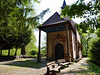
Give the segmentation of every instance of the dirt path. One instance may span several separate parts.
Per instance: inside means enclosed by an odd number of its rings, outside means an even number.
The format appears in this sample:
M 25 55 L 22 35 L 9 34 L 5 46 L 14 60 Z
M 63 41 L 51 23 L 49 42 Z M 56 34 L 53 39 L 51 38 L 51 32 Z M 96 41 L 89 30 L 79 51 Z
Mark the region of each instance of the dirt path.
M 85 73 L 87 70 L 87 66 L 89 66 L 86 61 L 88 60 L 88 58 L 84 58 L 78 62 L 73 64 L 74 65 L 69 65 L 69 67 L 64 69 L 62 69 L 60 74 L 56 74 L 59 75 L 81 75 L 85 74 Z
M 44 75 L 46 72 L 46 66 L 41 67 L 39 68 L 35 68 L 23 67 L 15 66 L 5 65 L 3 64 L 8 62 L 0 62 L 0 75 Z M 61 70 L 61 73 L 56 74 L 59 75 L 83 75 L 79 73 L 81 73 L 85 74 L 85 71 L 88 69 L 84 66 L 88 66 L 88 64 L 86 62 L 87 58 L 83 58 L 82 60 L 77 63 L 73 63 L 75 64 L 69 66 L 69 67 L 66 68 Z
M 37 65 L 36 63 L 37 63 L 36 59 L 25 59 L 25 61 L 24 60 L 21 60 L 21 62 L 17 62 L 17 61 L 5 61 L 5 62 L 0 62 L 0 75 L 44 75 L 46 73 L 46 61 L 43 62 L 43 63 L 40 63 L 38 64 L 39 66 L 34 66 L 34 65 Z M 28 62 L 29 63 L 23 66 L 20 65 L 18 64 L 22 64 L 23 65 L 24 63 L 26 63 L 25 61 L 29 60 L 29 62 Z M 16 64 L 16 65 L 10 65 L 10 64 Z M 30 64 L 33 65 L 30 67 Z M 20 60 L 19 60 L 20 61 Z M 32 62 L 33 62 L 33 63 Z M 35 63 L 35 64 L 34 63 Z
M 46 71 L 46 67 L 44 68 L 39 69 L 31 68 L 15 68 L 17 69 L 13 68 L 15 69 L 11 68 L 9 69 L 11 70 L 7 70 L 3 69 L 2 71 L 0 71 L 1 72 L 0 75 L 44 75 Z

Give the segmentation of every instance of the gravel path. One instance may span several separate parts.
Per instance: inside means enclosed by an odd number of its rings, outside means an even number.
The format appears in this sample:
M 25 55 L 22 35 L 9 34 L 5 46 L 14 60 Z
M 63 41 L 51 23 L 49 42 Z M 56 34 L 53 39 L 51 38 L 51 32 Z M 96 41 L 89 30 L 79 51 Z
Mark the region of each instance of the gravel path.
M 60 74 L 56 74 L 59 75 L 83 75 L 84 74 L 85 75 L 85 73 L 88 69 L 87 70 L 87 66 L 89 66 L 86 61 L 88 60 L 88 58 L 84 58 L 78 62 L 73 64 L 74 65 L 69 65 L 69 67 L 64 69 L 62 69 Z
M 47 70 L 46 71 L 46 66 L 45 66 L 38 68 L 34 68 L 22 67 L 16 66 L 4 65 L 4 63 L 9 63 L 7 62 L 0 62 L 0 75 L 44 75 L 45 74 Z M 61 73 L 56 74 L 59 75 L 82 75 L 79 73 L 84 72 L 88 69 L 83 66 L 88 66 L 88 64 L 86 62 L 87 58 L 83 58 L 82 60 L 77 63 L 73 63 L 75 64 L 69 66 L 69 67 L 66 68 L 61 70 Z
M 34 69 L 30 68 L 19 68 L 18 70 L 18 68 L 10 70 L 5 71 L 1 70 L 4 71 L 0 73 L 0 75 L 44 75 L 46 72 L 46 67 L 39 69 L 32 68 Z

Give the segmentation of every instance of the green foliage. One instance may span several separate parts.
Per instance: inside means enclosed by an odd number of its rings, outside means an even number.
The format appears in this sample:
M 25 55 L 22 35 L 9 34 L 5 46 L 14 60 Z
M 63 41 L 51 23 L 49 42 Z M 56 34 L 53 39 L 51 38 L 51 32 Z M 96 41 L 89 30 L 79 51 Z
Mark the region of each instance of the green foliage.
M 97 64 L 98 65 L 100 65 L 100 60 L 97 59 L 100 59 L 100 28 L 98 28 L 96 32 L 97 36 L 97 38 L 95 39 L 91 39 L 94 40 L 90 42 L 89 55 L 89 56 L 93 62 Z
M 40 49 L 42 49 L 41 52 L 41 54 L 44 56 L 42 57 L 46 57 L 47 51 L 46 46 L 44 46 Z
M 14 1 L 8 0 L 1 0 L 0 3 L 0 11 L 1 9 L 0 16 L 0 43 L 1 49 L 5 49 L 3 50 L 8 49 L 17 48 L 21 48 L 22 45 L 26 45 L 30 42 L 31 32 L 32 32 L 30 28 L 29 29 L 29 24 L 33 24 L 30 22 L 30 23 L 26 20 L 27 18 L 27 14 L 33 10 L 35 9 L 31 9 L 26 5 L 29 4 L 30 1 L 29 0 L 23 1 L 25 0 L 12 0 Z M 34 22 L 36 22 L 35 20 Z
M 61 16 L 67 16 L 67 15 L 72 18 L 84 18 L 86 19 L 79 24 L 77 24 L 77 28 L 81 36 L 81 40 L 83 48 L 83 51 L 82 52 L 84 56 L 87 56 L 87 52 L 89 48 L 89 40 L 92 38 L 90 37 L 91 33 L 94 33 L 97 28 L 100 28 L 100 0 L 91 0 L 88 2 L 84 2 L 87 0 L 77 0 L 77 2 L 72 4 L 72 5 L 67 6 L 63 9 L 61 14 L 63 15 Z M 99 33 L 98 34 L 99 36 Z
M 36 17 L 35 11 L 31 3 L 34 2 L 38 2 L 39 4 L 39 0 L 1 0 L 0 3 L 0 11 L 1 9 L 0 14 L 0 49 L 3 50 L 11 49 L 16 48 L 17 51 L 17 48 L 21 48 L 24 44 L 24 46 L 28 45 L 31 40 L 31 39 L 31 35 L 35 35 L 31 33 L 33 32 L 32 28 L 35 28 L 38 24 L 39 26 L 39 18 L 40 20 L 49 9 L 45 10 L 38 15 Z M 34 38 L 32 38 L 32 39 L 36 39 Z
M 46 37 L 47 36 L 43 35 L 43 40 L 41 49 L 41 53 L 42 57 L 46 57 L 47 52 L 46 41 Z
M 83 49 L 82 51 L 82 55 L 83 57 L 87 57 L 87 49 Z
M 30 56 L 31 55 L 36 57 L 38 53 L 38 50 L 31 50 L 30 52 Z
M 72 4 L 72 5 L 67 6 L 63 9 L 61 14 L 64 16 L 68 15 L 69 17 L 73 18 L 80 17 L 78 18 L 83 18 L 87 19 L 83 21 L 77 26 L 84 31 L 82 32 L 85 33 L 86 33 L 88 29 L 92 34 L 94 32 L 95 28 L 99 28 L 100 26 L 100 21 L 99 23 L 100 19 L 99 16 L 100 18 L 100 13 L 99 15 L 100 11 L 100 7 L 99 4 L 100 6 L 100 1 L 98 0 L 92 0 L 88 2 L 85 2 L 85 0 L 77 0 L 77 2 Z
M 100 59 L 99 61 L 100 57 L 100 38 L 96 38 L 95 40 L 94 38 L 90 45 L 89 54 L 89 56 L 93 62 L 99 65 L 100 65 Z
M 14 47 L 12 50 L 11 48 L 10 55 L 10 56 L 14 56 L 15 55 L 15 51 L 16 49 Z M 8 54 L 8 50 L 2 50 L 2 56 L 7 56 Z M 17 51 L 16 56 L 22 55 L 21 54 L 21 49 L 17 49 Z
M 100 75 L 100 66 L 95 65 L 93 62 L 89 61 L 88 60 L 89 65 L 88 70 L 89 68 L 89 72 L 90 72 L 94 75 Z
M 99 27 L 96 31 L 97 37 L 100 38 L 100 29 Z
M 62 11 L 62 15 L 66 16 L 67 15 L 71 17 L 74 17 L 76 14 L 76 18 L 77 17 L 83 16 L 84 12 L 83 11 L 89 8 L 84 4 L 86 3 L 82 3 L 76 4 L 77 3 L 74 4 L 70 6 L 66 6 Z M 66 10 L 66 14 L 65 12 Z M 78 9 L 78 10 L 77 11 L 77 9 Z
M 26 49 L 26 55 L 31 56 L 33 56 L 36 55 L 31 52 L 35 52 L 37 56 L 37 50 L 38 52 L 36 45 L 35 46 L 36 40 L 34 33 L 32 33 L 31 40 L 28 45 L 27 45 L 25 49 Z
M 87 57 L 88 55 L 89 44 L 91 39 L 93 38 L 90 36 L 92 34 L 88 31 L 87 33 L 83 33 L 81 29 L 80 30 L 79 33 L 80 31 L 81 43 L 83 48 L 82 53 L 83 57 Z

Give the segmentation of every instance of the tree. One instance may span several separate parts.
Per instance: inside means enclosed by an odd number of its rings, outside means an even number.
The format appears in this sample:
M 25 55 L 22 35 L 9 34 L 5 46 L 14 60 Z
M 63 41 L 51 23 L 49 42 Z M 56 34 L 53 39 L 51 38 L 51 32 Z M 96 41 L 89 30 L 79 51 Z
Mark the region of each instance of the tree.
M 0 3 L 0 8 L 2 11 L 0 13 L 1 16 L 0 17 L 1 18 L 0 21 L 0 31 L 1 41 L 0 39 L 1 45 L 0 44 L 2 50 L 3 49 L 9 49 L 8 55 L 10 55 L 10 49 L 14 47 L 15 47 L 16 44 L 16 47 L 20 46 L 24 41 L 25 40 L 21 38 L 21 37 L 22 37 L 26 34 L 23 34 L 25 31 L 23 32 L 22 33 L 22 29 L 21 29 L 23 25 L 24 29 L 26 28 L 24 27 L 29 27 L 24 23 L 26 23 L 25 20 L 27 14 L 26 13 L 28 13 L 30 9 L 27 8 L 27 10 L 23 8 L 23 6 L 26 6 L 28 2 L 28 0 L 24 1 L 24 0 L 19 1 L 21 0 L 12 0 L 14 1 L 8 0 L 3 0 L 5 1 L 1 0 Z M 18 34 L 19 30 L 21 34 L 20 35 Z M 20 39 L 20 43 L 19 45 L 18 41 Z M 27 31 L 28 32 L 30 33 L 30 31 Z M 26 12 L 23 11 L 26 10 Z M 24 15 L 25 12 L 26 15 Z M 22 5 L 22 7 L 21 6 L 19 5 Z M 26 29 L 29 30 L 28 28 Z M 29 33 L 28 35 L 30 35 Z M 19 38 L 17 37 L 20 37 L 20 38 Z M 16 40 L 17 39 L 17 42 Z
M 46 46 L 44 46 L 40 49 L 42 49 L 41 53 L 43 57 L 46 57 L 47 51 Z
M 95 33 L 96 33 L 98 38 L 100 38 L 100 28 L 98 28 Z
M 47 56 L 47 52 L 46 41 L 46 34 L 44 34 L 43 37 L 42 45 L 41 50 L 41 54 L 44 58 L 45 57 Z
M 82 22 L 78 25 L 79 28 L 83 30 L 83 32 L 85 32 L 86 34 L 87 30 L 88 30 L 92 32 L 96 29 L 94 28 L 99 28 L 100 27 L 100 23 L 99 22 L 98 17 L 100 14 L 99 15 L 100 10 L 100 6 L 98 5 L 100 5 L 100 1 L 98 0 L 92 0 L 87 3 L 86 4 L 85 0 L 77 0 L 77 2 L 69 6 L 66 6 L 62 11 L 62 15 L 66 16 L 67 15 L 71 17 L 72 18 L 76 18 L 77 17 L 81 18 L 85 18 L 86 20 Z
M 34 33 L 32 33 L 31 40 L 27 46 L 26 47 L 26 55 L 30 55 L 28 56 L 34 55 L 30 52 L 35 52 L 35 56 L 37 54 L 38 50 L 35 44 L 36 43 L 36 39 Z M 32 31 L 33 31 L 33 30 L 32 29 Z
M 82 45 L 84 48 L 83 47 L 84 50 L 82 51 L 87 50 L 88 50 L 88 45 L 90 38 L 91 33 L 95 33 L 93 32 L 98 28 L 100 28 L 100 21 L 99 23 L 100 19 L 100 16 L 99 18 L 100 14 L 99 15 L 100 11 L 100 1 L 98 0 L 90 0 L 90 1 L 86 3 L 85 0 L 77 0 L 77 2 L 76 2 L 71 5 L 67 6 L 63 9 L 61 14 L 64 16 L 68 16 L 67 15 L 72 18 L 84 18 L 86 19 L 79 24 L 77 24 L 77 28 L 80 34 L 82 39 L 81 38 L 82 44 Z M 88 35 L 88 31 L 90 34 Z M 84 35 L 85 33 L 85 37 Z M 86 36 L 87 34 L 88 36 Z
M 90 36 L 90 32 L 86 33 L 88 34 L 84 33 L 81 33 L 81 42 L 83 47 L 82 54 L 85 58 L 86 57 L 88 56 L 88 52 L 89 46 L 90 41 L 93 37 Z
M 36 27 L 39 23 L 39 19 L 46 13 L 47 10 L 48 12 L 48 9 L 44 11 L 41 13 L 40 14 L 40 15 L 35 16 L 35 10 L 32 8 L 31 3 L 32 1 L 36 2 L 40 2 L 37 0 L 1 0 L 0 3 L 0 11 L 1 9 L 0 16 L 0 48 L 1 48 L 0 50 L 9 49 L 9 56 L 10 54 L 10 49 L 15 47 L 16 49 L 15 55 L 16 55 L 17 49 L 17 48 L 21 48 L 24 45 L 25 46 L 29 43 L 31 39 L 30 36 L 31 38 L 32 27 Z M 29 13 L 34 13 L 31 15 L 29 15 Z
M 96 39 L 92 39 L 91 43 L 90 44 L 89 52 L 89 56 L 94 63 L 100 66 L 100 60 L 97 59 L 100 59 L 100 35 L 99 37 L 100 34 L 97 33 L 100 33 L 100 28 L 98 28 L 96 32 L 96 33 L 98 37 Z

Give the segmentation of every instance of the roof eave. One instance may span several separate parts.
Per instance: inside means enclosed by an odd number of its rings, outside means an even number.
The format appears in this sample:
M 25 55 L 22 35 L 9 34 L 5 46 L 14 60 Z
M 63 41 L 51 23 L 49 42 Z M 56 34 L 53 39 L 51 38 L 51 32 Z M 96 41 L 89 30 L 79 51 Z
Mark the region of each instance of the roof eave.
M 58 22 L 45 25 L 38 27 L 40 29 L 52 27 L 59 26 L 63 24 L 64 25 L 65 24 L 69 24 L 69 20 L 65 20 L 67 21 L 62 21 Z

